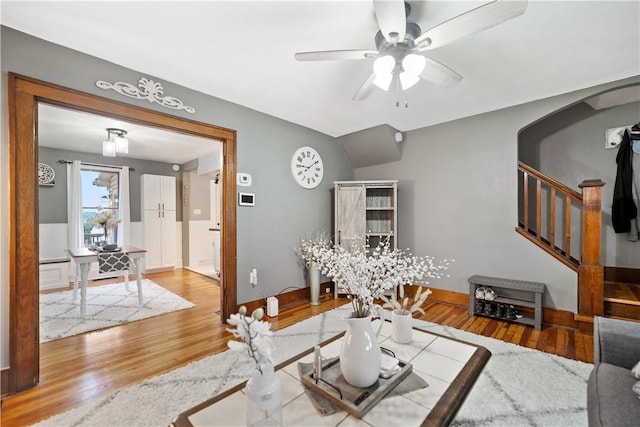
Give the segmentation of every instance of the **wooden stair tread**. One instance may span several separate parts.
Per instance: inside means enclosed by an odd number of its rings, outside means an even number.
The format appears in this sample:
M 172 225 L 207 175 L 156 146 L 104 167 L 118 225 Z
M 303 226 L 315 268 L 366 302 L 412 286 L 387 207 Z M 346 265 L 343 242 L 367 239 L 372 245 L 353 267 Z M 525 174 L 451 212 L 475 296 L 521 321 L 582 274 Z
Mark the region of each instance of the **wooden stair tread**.
M 640 306 L 640 301 L 636 301 L 618 298 L 606 297 L 604 299 L 605 302 L 609 302 L 613 303 L 630 305 L 639 306 Z
M 640 305 L 640 286 L 629 283 L 613 281 L 604 281 L 604 301 L 614 303 L 630 305 Z

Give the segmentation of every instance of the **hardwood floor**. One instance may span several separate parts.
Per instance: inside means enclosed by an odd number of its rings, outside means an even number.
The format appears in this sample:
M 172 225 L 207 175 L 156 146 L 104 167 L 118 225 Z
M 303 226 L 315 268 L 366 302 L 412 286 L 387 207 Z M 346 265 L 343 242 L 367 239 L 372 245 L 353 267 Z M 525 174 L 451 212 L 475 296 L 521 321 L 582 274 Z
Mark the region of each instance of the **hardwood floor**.
M 219 308 L 219 288 L 214 280 L 187 270 L 180 269 L 173 272 L 154 274 L 146 277 L 194 303 L 196 307 L 100 331 L 49 342 L 40 345 L 40 384 L 34 388 L 4 399 L 2 403 L 1 425 L 5 427 L 29 425 L 53 415 L 78 406 L 87 401 L 176 368 L 203 357 L 225 351 L 230 335 L 216 313 Z M 539 332 L 530 327 L 481 317 L 469 317 L 467 308 L 429 301 L 421 319 L 446 325 L 528 347 L 591 363 L 593 362 L 593 337 L 576 330 L 546 326 Z M 273 330 L 284 328 L 304 319 L 347 303 L 347 299 L 333 300 L 330 295 L 324 295 L 319 306 L 310 306 L 306 301 L 280 308 L 279 316 L 270 320 Z

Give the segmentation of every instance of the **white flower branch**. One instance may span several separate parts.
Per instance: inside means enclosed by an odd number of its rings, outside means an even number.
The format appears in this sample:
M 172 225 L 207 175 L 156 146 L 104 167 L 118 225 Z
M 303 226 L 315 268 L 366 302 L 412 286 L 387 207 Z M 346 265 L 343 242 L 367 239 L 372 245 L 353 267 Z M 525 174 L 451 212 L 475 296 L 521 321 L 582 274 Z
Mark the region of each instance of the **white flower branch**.
M 430 283 L 425 279 L 438 278 L 444 277 L 444 272 L 453 260 L 436 261 L 433 257 L 417 257 L 398 249 L 391 249 L 389 239 L 381 241 L 377 248 L 356 248 L 350 251 L 341 246 L 314 247 L 313 255 L 321 269 L 322 273 L 331 278 L 338 287 L 346 290 L 350 297 L 356 317 L 366 317 L 375 299 L 380 298 L 385 291 L 400 285 L 419 283 Z
M 245 360 L 254 363 L 256 368 L 260 374 L 263 374 L 266 366 L 273 366 L 274 362 L 272 355 L 272 331 L 270 331 L 270 323 L 262 320 L 265 311 L 261 308 L 255 309 L 250 317 L 245 316 L 247 311 L 245 306 L 240 306 L 238 314 L 232 314 L 227 322 L 238 327 L 235 329 L 226 329 L 235 336 L 243 341 L 229 341 L 228 346 L 231 350 L 241 352 Z

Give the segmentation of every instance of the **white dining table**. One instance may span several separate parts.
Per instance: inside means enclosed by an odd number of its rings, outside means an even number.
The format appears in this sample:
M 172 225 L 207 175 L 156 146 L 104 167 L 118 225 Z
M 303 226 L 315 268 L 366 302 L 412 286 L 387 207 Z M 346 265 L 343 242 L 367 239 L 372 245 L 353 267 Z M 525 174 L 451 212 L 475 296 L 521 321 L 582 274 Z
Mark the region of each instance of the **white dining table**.
M 80 288 L 81 298 L 81 315 L 85 316 L 86 312 L 87 288 L 88 276 L 91 264 L 98 261 L 98 253 L 86 247 L 74 248 L 67 249 L 67 251 L 76 264 L 76 272 L 74 280 L 73 299 L 76 299 L 78 286 Z M 123 245 L 121 250 L 128 255 L 134 266 L 133 272 L 137 283 L 138 297 L 140 305 L 143 303 L 143 297 L 141 275 L 140 261 L 144 258 L 146 251 L 145 249 L 127 245 Z

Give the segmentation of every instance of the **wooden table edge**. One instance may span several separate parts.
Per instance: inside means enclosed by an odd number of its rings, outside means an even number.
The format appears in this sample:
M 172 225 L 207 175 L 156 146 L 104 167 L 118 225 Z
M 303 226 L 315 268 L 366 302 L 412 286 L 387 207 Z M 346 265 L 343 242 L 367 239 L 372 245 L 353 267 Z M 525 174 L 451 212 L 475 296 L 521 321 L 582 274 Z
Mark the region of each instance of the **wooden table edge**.
M 451 424 L 472 388 L 491 356 L 491 352 L 482 346 L 477 346 L 474 353 L 458 375 L 432 409 L 421 425 L 423 427 L 430 426 L 447 426 Z

